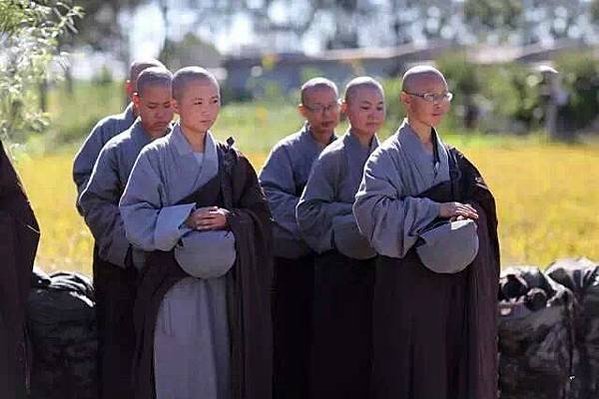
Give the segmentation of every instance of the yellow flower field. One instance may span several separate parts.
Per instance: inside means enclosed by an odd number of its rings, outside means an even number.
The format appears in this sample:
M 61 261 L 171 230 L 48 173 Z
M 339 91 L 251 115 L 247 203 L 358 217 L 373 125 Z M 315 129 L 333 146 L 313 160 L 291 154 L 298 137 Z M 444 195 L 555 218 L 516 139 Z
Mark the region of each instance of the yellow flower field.
M 584 146 L 511 144 L 497 147 L 471 145 L 462 149 L 479 168 L 495 193 L 499 210 L 501 243 L 503 265 L 528 264 L 544 266 L 556 258 L 585 256 L 599 261 L 599 146 Z M 31 200 L 42 229 L 42 238 L 36 262 L 46 270 L 66 269 L 91 273 L 92 237 L 75 209 L 75 189 L 71 179 L 72 153 L 66 153 L 30 158 L 21 158 L 17 165 Z M 263 163 L 265 154 L 259 153 L 249 155 L 257 170 Z

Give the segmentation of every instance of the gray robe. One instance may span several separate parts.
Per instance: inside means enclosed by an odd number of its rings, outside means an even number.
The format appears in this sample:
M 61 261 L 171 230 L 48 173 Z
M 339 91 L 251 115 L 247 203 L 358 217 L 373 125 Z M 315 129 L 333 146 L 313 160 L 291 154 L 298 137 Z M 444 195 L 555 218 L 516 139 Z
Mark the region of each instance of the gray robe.
M 419 198 L 415 196 L 440 183 L 449 180 L 449 168 L 447 152 L 439 136 L 437 138 L 438 163 L 433 162 L 433 156 L 427 152 L 416 134 L 405 120 L 396 133 L 389 138 L 371 155 L 366 164 L 362 181 L 356 199 L 353 210 L 359 229 L 379 254 L 402 259 L 417 241 L 419 231 L 438 218 L 440 204 L 426 198 Z
M 260 183 L 267 197 L 275 223 L 274 232 L 274 253 L 276 257 L 280 257 L 294 259 L 306 255 L 310 252 L 302 238 L 296 221 L 295 212 L 300 197 L 308 179 L 314 162 L 325 147 L 314 140 L 309 130 L 309 125 L 305 124 L 302 130 L 281 140 L 272 150 L 259 176 Z M 331 142 L 337 138 L 333 135 L 331 138 Z
M 363 236 L 359 234 L 352 212 L 352 206 L 362 178 L 364 164 L 369 156 L 379 145 L 377 137 L 373 137 L 370 148 L 363 148 L 355 136 L 348 131 L 344 136 L 327 147 L 314 164 L 310 177 L 297 207 L 297 222 L 303 236 L 310 247 L 317 253 L 323 253 L 334 248 L 350 257 L 364 259 L 375 255 Z
M 217 399 L 230 397 L 229 354 L 229 335 L 227 315 L 226 282 L 224 276 L 210 279 L 185 278 L 173 286 L 163 298 L 158 315 L 154 337 L 154 369 L 157 398 L 198 398 Z M 206 136 L 205 154 L 201 166 L 177 124 L 170 135 L 155 141 L 144 149 L 135 164 L 120 204 L 127 237 L 131 242 L 147 251 L 170 251 L 189 230 L 184 224 L 195 204 L 175 205 L 216 176 L 219 167 L 216 144 L 210 133 Z M 223 230 L 222 234 L 234 234 Z
M 125 261 L 130 244 L 125 235 L 125 231 L 119 209 L 118 204 L 136 160 L 140 152 L 151 140 L 150 136 L 146 133 L 139 117 L 132 127 L 109 140 L 103 148 L 99 155 L 88 182 L 79 199 L 78 204 L 86 223 L 94 236 L 100 257 L 114 265 L 125 267 Z M 143 266 L 143 255 L 136 251 L 137 255 L 133 258 L 135 266 L 139 267 Z
M 91 175 L 94 165 L 99 154 L 104 145 L 113 137 L 129 128 L 135 121 L 134 107 L 131 102 L 123 113 L 109 116 L 102 119 L 96 124 L 75 156 L 73 167 L 73 179 L 77 188 L 78 196 L 83 191 Z

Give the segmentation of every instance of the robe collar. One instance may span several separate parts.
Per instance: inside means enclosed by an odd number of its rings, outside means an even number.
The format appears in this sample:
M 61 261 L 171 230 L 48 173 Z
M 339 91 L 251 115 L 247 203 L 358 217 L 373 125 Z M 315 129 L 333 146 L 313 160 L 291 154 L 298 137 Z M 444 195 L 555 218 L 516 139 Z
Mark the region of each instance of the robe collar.
M 130 136 L 134 143 L 142 147 L 146 145 L 152 141 L 151 136 L 147 133 L 142 124 L 140 118 L 137 118 L 131 127 L 131 131 Z
M 370 155 L 379 145 L 379 141 L 376 135 L 372 138 L 369 148 L 364 148 L 359 141 L 359 139 L 348 129 L 342 138 L 344 147 L 346 148 L 346 155 L 348 162 L 350 175 L 353 182 L 359 184 L 362 179 L 364 165 Z
M 205 136 L 204 156 L 197 182 L 196 183 L 200 185 L 206 182 L 218 173 L 219 163 L 216 142 L 210 131 L 208 131 Z M 174 127 L 170 136 L 170 140 L 175 147 L 179 155 L 183 157 L 188 157 L 192 158 L 194 163 L 198 164 L 193 154 L 194 152 L 191 146 L 185 137 L 181 129 L 180 124 L 177 123 Z
M 134 111 L 134 107 L 133 102 L 130 102 L 123 113 L 124 114 L 122 114 L 126 122 L 129 122 L 129 124 L 133 124 L 133 123 L 136 119 L 137 118 Z
M 430 165 L 423 164 L 421 155 L 428 154 L 418 135 L 411 127 L 405 118 L 398 130 L 397 137 L 404 151 L 411 159 L 420 171 L 422 173 L 430 172 L 432 166 L 435 178 L 442 174 L 449 175 L 448 155 L 445 145 L 434 128 L 432 130 L 433 140 L 436 146 L 436 153 L 433 154 L 433 163 Z M 420 169 L 425 167 L 425 170 Z
M 378 137 L 375 133 L 368 148 L 364 148 L 361 144 L 359 140 L 351 131 L 349 128 L 345 133 L 343 137 L 344 144 L 356 155 L 363 154 L 369 155 L 379 146 L 379 142 Z
M 303 127 L 301 131 L 301 136 L 302 140 L 318 151 L 320 151 L 324 148 L 321 143 L 317 142 L 312 135 L 310 126 L 308 122 L 305 122 Z M 333 132 L 327 145 L 330 144 L 337 139 L 335 132 Z

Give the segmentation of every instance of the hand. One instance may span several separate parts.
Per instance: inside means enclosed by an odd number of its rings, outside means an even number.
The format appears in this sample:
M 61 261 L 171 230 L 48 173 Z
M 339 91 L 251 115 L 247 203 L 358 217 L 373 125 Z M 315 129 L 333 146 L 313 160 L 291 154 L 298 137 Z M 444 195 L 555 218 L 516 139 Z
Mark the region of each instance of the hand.
M 194 229 L 198 229 L 201 220 L 203 216 L 207 214 L 210 210 L 215 210 L 219 208 L 215 207 L 205 207 L 207 208 L 203 208 L 197 209 L 191 212 L 191 213 L 186 220 L 185 223 L 189 228 Z
M 459 218 L 478 219 L 478 215 L 476 210 L 472 206 L 468 204 L 464 204 L 457 202 L 450 202 L 446 203 L 442 203 L 440 207 L 439 216 L 443 218 L 449 218 L 447 219 L 455 218 Z
M 227 218 L 229 211 L 225 209 L 214 206 L 211 207 L 201 208 L 193 212 L 186 221 L 186 225 L 192 229 L 201 230 L 219 230 L 227 228 L 228 223 Z

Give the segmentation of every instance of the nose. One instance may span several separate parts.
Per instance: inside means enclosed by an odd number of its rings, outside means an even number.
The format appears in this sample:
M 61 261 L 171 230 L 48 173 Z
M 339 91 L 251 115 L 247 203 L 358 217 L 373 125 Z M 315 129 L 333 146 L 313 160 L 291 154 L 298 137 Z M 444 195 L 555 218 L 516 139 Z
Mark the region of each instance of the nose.
M 326 105 L 328 106 L 323 107 L 323 114 L 329 113 L 333 113 L 338 110 L 339 104 L 336 100 L 336 102 Z
M 161 122 L 168 122 L 172 119 L 173 111 L 172 109 L 162 109 L 157 112 L 156 118 Z

